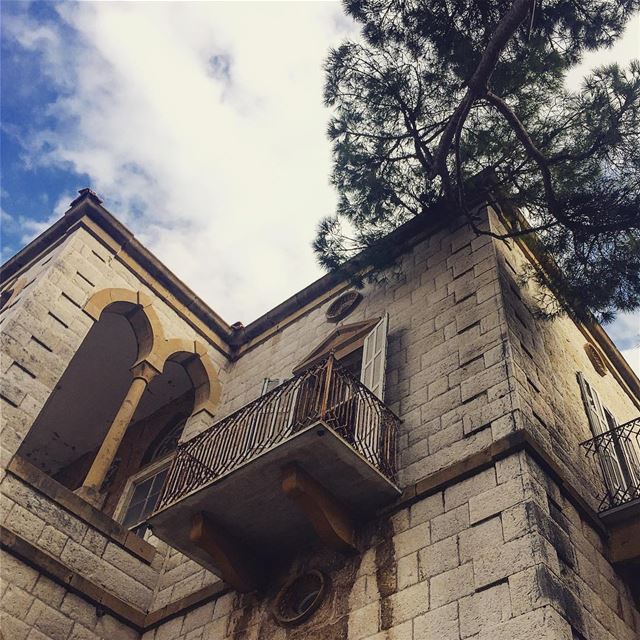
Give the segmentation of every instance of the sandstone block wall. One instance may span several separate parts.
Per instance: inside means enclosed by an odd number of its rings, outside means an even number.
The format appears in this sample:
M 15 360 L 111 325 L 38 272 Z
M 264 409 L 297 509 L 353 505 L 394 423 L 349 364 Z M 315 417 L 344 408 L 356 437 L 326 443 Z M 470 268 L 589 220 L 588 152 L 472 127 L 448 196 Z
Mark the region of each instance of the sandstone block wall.
M 222 582 L 219 578 L 211 572 L 174 549 L 169 547 L 165 554 L 159 577 L 157 581 L 153 598 L 149 610 L 156 610 L 196 592 L 205 587 Z M 162 543 L 151 538 L 148 540 L 153 544 Z
M 639 416 L 640 409 L 625 392 L 610 372 L 603 378 L 596 372 L 584 349 L 587 339 L 568 315 L 563 315 L 552 320 L 539 319 L 540 304 L 538 298 L 541 288 L 532 281 L 522 280 L 529 261 L 516 243 L 505 244 L 497 242 L 500 283 L 508 329 L 508 343 L 518 408 L 522 413 L 524 426 L 533 433 L 576 486 L 580 487 L 585 497 L 596 510 L 604 491 L 602 475 L 596 459 L 585 455 L 585 451 L 579 444 L 593 437 L 583 402 L 577 376 L 580 371 L 621 424 Z M 494 218 L 494 225 L 500 230 L 500 225 Z
M 508 361 L 505 357 L 507 325 L 502 305 L 495 246 L 490 237 L 476 237 L 467 226 L 436 232 L 402 256 L 398 266 L 389 272 L 387 283 L 366 285 L 362 292 L 364 300 L 339 324 L 348 324 L 389 314 L 389 326 L 385 401 L 403 420 L 400 442 L 400 485 L 404 486 L 475 451 L 515 428 L 511 415 L 514 408 Z M 287 378 L 315 347 L 335 330 L 336 325 L 327 321 L 324 313 L 333 300 L 327 300 L 249 351 L 230 367 L 219 414 L 226 415 L 260 396 L 264 378 Z
M 509 640 L 529 638 L 568 640 L 632 640 L 640 629 L 640 621 L 625 583 L 607 561 L 602 539 L 542 467 L 520 451 L 469 477 L 367 525 L 360 533 L 361 555 L 345 557 L 317 549 L 295 560 L 288 575 L 306 566 L 326 571 L 333 585 L 323 607 L 304 626 L 285 630 L 274 623 L 269 609 L 279 585 L 274 582 L 263 596 L 226 594 L 146 632 L 146 640 L 301 638 Z M 543 324 L 526 311 L 533 296 L 516 278 L 525 257 L 463 226 L 436 232 L 406 253 L 386 283 L 365 286 L 362 303 L 344 320 L 345 324 L 389 314 L 386 403 L 403 419 L 400 436 L 400 486 L 405 487 L 484 449 L 513 430 L 528 428 L 595 505 L 602 483 L 596 464 L 585 458 L 577 443 L 590 436 L 573 369 L 590 372 L 579 331 L 567 318 Z M 5 457 L 15 450 L 91 324 L 80 308 L 97 287 L 141 288 L 131 273 L 82 228 L 68 239 L 16 303 L 0 317 L 7 338 L 8 368 L 45 370 L 42 381 L 15 379 L 7 392 L 10 436 Z M 84 556 L 88 562 L 73 567 L 110 589 L 123 585 L 123 596 L 145 610 L 155 610 L 216 581 L 216 577 L 175 551 L 160 544 L 158 558 L 145 570 L 77 522 L 58 523 L 55 507 L 38 497 L 36 519 L 30 508 L 36 498 L 10 474 L 2 485 L 9 499 L 4 525 L 50 554 L 71 563 Z M 264 378 L 285 378 L 336 327 L 325 319 L 328 299 L 229 364 L 213 348 L 210 355 L 221 368 L 222 400 L 217 418 L 224 416 L 259 396 Z M 590 380 L 622 421 L 638 414 L 610 376 L 599 380 L 589 373 Z M 168 334 L 203 339 L 160 300 L 157 309 Z M 36 354 L 41 342 L 47 345 L 46 356 Z
M 33 488 L 8 472 L 0 486 L 2 510 L 0 524 L 50 556 L 59 560 L 73 571 L 90 580 L 126 602 L 144 611 L 151 605 L 152 596 L 158 580 L 163 558 L 159 553 L 149 564 L 118 544 L 108 535 L 65 510 L 55 501 L 39 493 Z M 2 575 L 6 579 L 11 577 L 2 566 Z
M 10 576 L 10 580 L 5 578 L 0 584 L 0 627 L 6 640 L 134 640 L 140 637 L 138 632 L 86 600 L 40 573 L 13 555 L 0 551 L 0 564 L 4 576 Z
M 1 471 L 2 476 L 12 456 L 16 453 L 34 421 L 93 324 L 93 320 L 81 309 L 95 292 L 105 288 L 122 288 L 144 292 L 151 296 L 166 337 L 176 337 L 206 342 L 205 337 L 198 333 L 165 302 L 159 298 L 99 241 L 84 228 L 79 228 L 57 247 L 17 276 L 27 279 L 28 285 L 0 315 L 0 328 L 2 344 L 2 386 L 0 393 L 2 424 L 0 435 Z M 63 541 L 59 540 L 51 547 L 47 547 L 47 536 L 56 537 L 52 526 L 46 529 L 47 535 L 42 535 L 42 514 L 32 511 L 41 504 L 37 501 L 25 509 L 24 488 L 20 493 L 23 503 L 13 508 L 15 481 L 10 479 L 2 489 L 7 495 L 4 505 L 12 510 L 7 527 L 21 529 L 38 546 L 47 552 L 58 550 Z M 102 558 L 103 551 L 86 557 L 85 570 L 97 574 L 117 592 L 120 576 L 124 597 L 134 599 L 138 605 L 150 605 L 158 584 L 150 579 L 138 588 L 117 563 L 111 565 Z M 221 382 L 224 386 L 225 357 L 209 344 L 208 354 L 218 368 Z M 78 560 L 72 550 L 83 540 L 71 539 L 64 547 L 70 563 Z M 196 565 L 193 569 L 201 571 L 202 583 L 215 578 Z M 111 573 L 110 566 L 119 567 Z M 78 553 L 87 555 L 82 548 Z
M 363 300 L 342 324 L 375 318 L 389 312 L 389 327 L 385 402 L 403 419 L 399 442 L 400 462 L 399 485 L 403 487 L 488 446 L 491 442 L 516 428 L 513 416 L 514 392 L 506 350 L 507 326 L 502 306 L 495 246 L 489 236 L 478 238 L 464 226 L 435 233 L 406 253 L 385 284 L 368 284 L 362 292 Z M 288 378 L 295 367 L 337 327 L 324 317 L 331 300 L 327 300 L 269 338 L 228 367 L 219 415 L 227 415 L 260 395 L 264 378 Z M 197 575 L 197 565 L 178 570 L 171 561 L 171 571 L 178 575 Z M 157 596 L 159 605 L 171 596 L 165 587 Z
M 264 596 L 230 594 L 146 633 L 144 640 L 230 639 L 415 640 L 577 640 L 632 640 L 640 626 L 640 616 L 631 604 L 627 587 L 605 561 L 598 537 L 533 460 L 523 452 L 508 457 L 469 478 L 437 492 L 396 513 L 390 520 L 378 520 L 361 533 L 362 554 L 348 557 L 317 550 L 295 561 L 291 573 L 304 568 L 320 568 L 331 577 L 331 588 L 320 610 L 306 624 L 285 630 L 274 622 L 270 609 L 279 585 L 273 584 Z
M 87 230 L 80 227 L 53 252 L 21 275 L 33 282 L 20 296 L 12 306 L 0 315 L 3 346 L 3 379 L 4 389 L 2 393 L 3 425 L 7 431 L 1 439 L 7 462 L 17 449 L 64 371 L 93 324 L 92 319 L 81 309 L 94 293 L 105 288 L 122 288 L 147 293 L 154 301 L 154 307 L 167 338 L 174 337 L 200 341 L 206 345 L 206 338 L 196 331 L 171 307 L 162 300 Z M 220 378 L 223 385 L 225 357 L 209 344 L 208 354 L 220 371 Z

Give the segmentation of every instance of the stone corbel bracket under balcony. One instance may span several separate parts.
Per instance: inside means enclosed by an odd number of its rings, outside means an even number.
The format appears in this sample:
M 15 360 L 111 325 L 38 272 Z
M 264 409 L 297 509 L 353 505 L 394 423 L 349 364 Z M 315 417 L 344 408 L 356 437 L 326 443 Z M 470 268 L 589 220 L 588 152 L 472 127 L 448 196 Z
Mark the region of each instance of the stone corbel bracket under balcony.
M 348 552 L 356 549 L 356 526 L 401 494 L 394 482 L 398 419 L 377 397 L 348 375 L 324 361 L 223 420 L 178 449 L 157 510 L 149 520 L 155 535 L 223 578 L 239 591 L 251 591 L 263 585 L 269 573 L 299 550 L 318 538 L 329 547 Z

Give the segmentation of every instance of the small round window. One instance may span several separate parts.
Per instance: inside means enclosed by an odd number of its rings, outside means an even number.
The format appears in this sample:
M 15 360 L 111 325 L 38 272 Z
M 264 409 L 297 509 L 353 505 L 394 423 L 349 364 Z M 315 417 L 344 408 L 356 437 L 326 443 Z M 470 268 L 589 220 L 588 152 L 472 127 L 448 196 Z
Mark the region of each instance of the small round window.
M 284 586 L 277 596 L 273 608 L 273 614 L 277 622 L 284 626 L 291 626 L 299 624 L 308 619 L 320 606 L 324 598 L 326 587 L 326 580 L 322 573 L 314 570 L 298 576 Z

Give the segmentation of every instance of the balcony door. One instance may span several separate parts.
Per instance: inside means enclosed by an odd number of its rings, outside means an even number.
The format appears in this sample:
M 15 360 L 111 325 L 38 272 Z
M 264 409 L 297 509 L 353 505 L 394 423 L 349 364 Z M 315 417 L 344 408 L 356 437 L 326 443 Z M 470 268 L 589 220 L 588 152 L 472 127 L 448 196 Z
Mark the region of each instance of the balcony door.
M 597 440 L 596 449 L 601 465 L 606 484 L 612 499 L 615 500 L 617 495 L 627 493 L 633 486 L 632 478 L 617 431 L 618 423 L 612 412 L 603 405 L 597 392 L 579 371 L 577 375 L 585 408 L 593 436 Z
M 341 366 L 368 388 L 379 398 L 383 400 L 386 357 L 386 352 L 388 321 L 388 313 L 385 316 L 343 325 L 337 328 L 318 345 L 307 356 L 293 371 L 294 375 L 299 375 L 311 367 L 333 354 Z
M 376 419 L 381 408 L 362 387 L 366 387 L 378 400 L 383 400 L 385 381 L 388 316 L 340 326 L 309 354 L 302 364 L 294 370 L 295 375 L 300 375 L 333 354 L 338 364 L 330 385 L 330 401 L 324 420 L 350 444 L 358 444 L 358 449 L 375 464 L 378 460 L 381 434 L 379 428 L 380 420 Z M 313 397 L 313 393 L 305 393 L 300 393 L 296 415 L 300 417 L 311 416 L 310 406 L 303 406 L 305 398 Z M 295 422 L 301 428 L 307 424 L 301 418 Z M 305 383 L 311 386 L 319 383 L 311 378 Z

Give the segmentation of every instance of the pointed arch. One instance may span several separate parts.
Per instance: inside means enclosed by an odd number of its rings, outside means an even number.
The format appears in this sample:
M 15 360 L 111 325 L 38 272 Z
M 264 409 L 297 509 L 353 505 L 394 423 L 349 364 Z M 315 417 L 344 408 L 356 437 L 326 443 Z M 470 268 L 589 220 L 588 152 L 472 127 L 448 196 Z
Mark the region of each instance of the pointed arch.
M 94 293 L 84 306 L 83 309 L 96 323 L 105 311 L 120 313 L 128 319 L 134 331 L 138 345 L 137 361 L 149 360 L 157 370 L 159 365 L 149 359 L 156 350 L 156 345 L 163 340 L 162 326 L 155 311 L 151 297 L 143 292 L 120 288 L 107 288 Z
M 193 415 L 204 409 L 212 415 L 219 404 L 221 388 L 218 375 L 216 369 L 203 344 L 196 340 L 191 340 L 172 338 L 157 344 L 157 348 L 152 355 L 154 362 L 158 362 L 161 371 L 167 360 L 176 358 L 181 355 L 187 356 L 181 361 L 193 384 L 195 394 Z

